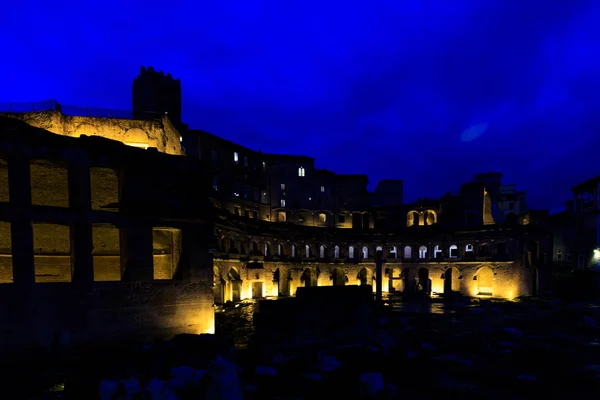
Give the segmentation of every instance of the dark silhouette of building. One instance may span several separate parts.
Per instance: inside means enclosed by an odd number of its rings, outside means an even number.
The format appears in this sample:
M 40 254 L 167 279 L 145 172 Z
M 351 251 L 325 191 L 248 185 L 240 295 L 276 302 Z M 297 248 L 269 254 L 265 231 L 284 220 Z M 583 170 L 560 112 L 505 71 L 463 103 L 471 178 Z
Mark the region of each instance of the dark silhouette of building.
M 159 118 L 165 114 L 167 114 L 171 121 L 176 125 L 180 124 L 182 119 L 181 112 L 182 108 L 181 103 L 181 84 L 180 79 L 174 79 L 169 72 L 166 76 L 162 71 L 156 72 L 153 67 L 141 67 L 140 73 L 134 80 L 132 88 L 133 118 L 142 120 Z

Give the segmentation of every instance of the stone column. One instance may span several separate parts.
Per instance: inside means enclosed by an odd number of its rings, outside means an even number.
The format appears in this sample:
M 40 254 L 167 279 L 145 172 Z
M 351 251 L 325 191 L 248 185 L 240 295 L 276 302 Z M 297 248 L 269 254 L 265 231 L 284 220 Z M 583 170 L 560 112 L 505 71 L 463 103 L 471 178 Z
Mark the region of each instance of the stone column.
M 381 251 L 376 251 L 375 257 L 376 261 L 376 300 L 381 302 L 382 298 L 382 294 L 383 270 L 382 266 L 383 262 L 383 252 Z
M 29 162 L 29 157 L 22 154 L 16 154 L 8 161 L 9 169 L 9 186 L 10 204 L 13 215 L 11 227 L 12 261 L 13 275 L 14 283 L 18 285 L 26 285 L 35 283 L 34 249 L 33 240 L 33 232 L 31 222 L 31 186 Z
M 92 252 L 93 248 L 92 233 L 92 226 L 90 217 L 91 209 L 91 198 L 90 169 L 88 164 L 84 163 L 77 165 L 69 165 L 69 200 L 70 206 L 75 215 L 75 221 L 71 226 L 70 232 L 71 236 L 71 255 L 72 277 L 72 282 L 94 282 L 94 276 L 93 259 Z

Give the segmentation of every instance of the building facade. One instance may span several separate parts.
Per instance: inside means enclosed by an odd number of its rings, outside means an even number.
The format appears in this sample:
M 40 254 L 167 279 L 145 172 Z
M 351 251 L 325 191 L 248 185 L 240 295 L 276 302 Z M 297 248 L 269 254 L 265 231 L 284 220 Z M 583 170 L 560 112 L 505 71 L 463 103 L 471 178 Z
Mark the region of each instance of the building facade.
M 0 117 L 0 235 L 2 242 L 0 260 L 0 318 L 4 328 L 0 334 L 4 351 L 50 345 L 67 337 L 73 344 L 89 344 L 98 338 L 119 340 L 128 337 L 149 338 L 171 336 L 176 333 L 214 332 L 211 249 L 213 245 L 212 216 L 206 194 L 210 184 L 195 159 L 124 145 L 113 140 L 91 136 L 69 137 L 33 127 L 18 119 Z

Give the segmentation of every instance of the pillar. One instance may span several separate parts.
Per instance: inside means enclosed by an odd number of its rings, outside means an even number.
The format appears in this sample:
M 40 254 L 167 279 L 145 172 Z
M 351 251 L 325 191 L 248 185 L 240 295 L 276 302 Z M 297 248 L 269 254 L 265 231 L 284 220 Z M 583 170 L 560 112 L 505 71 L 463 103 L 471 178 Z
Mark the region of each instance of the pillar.
M 9 185 L 10 205 L 12 210 L 13 218 L 11 224 L 11 234 L 13 279 L 15 284 L 22 285 L 33 284 L 35 281 L 35 268 L 34 259 L 33 236 L 31 221 L 31 184 L 29 162 L 29 157 L 21 154 L 16 154 L 8 161 L 9 169 Z
M 85 164 L 81 165 L 69 165 L 69 200 L 70 206 L 75 215 L 75 221 L 71 226 L 70 232 L 71 240 L 71 250 L 72 282 L 93 282 L 94 278 L 92 249 L 93 251 L 92 230 L 92 226 L 90 217 L 91 209 L 91 194 L 90 171 L 89 165 Z

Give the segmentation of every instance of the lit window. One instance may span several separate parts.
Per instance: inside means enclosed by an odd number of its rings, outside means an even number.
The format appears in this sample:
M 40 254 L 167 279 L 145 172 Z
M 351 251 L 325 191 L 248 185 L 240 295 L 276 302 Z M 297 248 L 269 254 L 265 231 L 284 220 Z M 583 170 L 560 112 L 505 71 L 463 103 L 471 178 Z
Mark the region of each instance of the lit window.
M 285 199 L 281 199 L 281 207 L 285 207 L 286 206 L 286 202 Z
M 263 160 L 262 165 L 263 171 L 266 171 L 266 164 Z
M 321 192 L 325 192 L 325 186 L 321 186 Z
M 183 138 L 181 135 L 180 137 L 180 142 L 184 141 L 183 140 Z
M 300 177 L 304 177 L 305 175 L 305 171 L 304 167 L 299 167 L 298 172 L 298 176 Z
M 236 152 L 234 152 L 234 162 L 237 163 L 238 163 L 239 159 L 238 153 Z
M 281 190 L 285 190 L 286 189 L 286 185 L 283 183 L 279 186 L 281 186 Z

